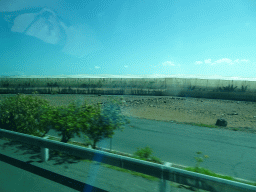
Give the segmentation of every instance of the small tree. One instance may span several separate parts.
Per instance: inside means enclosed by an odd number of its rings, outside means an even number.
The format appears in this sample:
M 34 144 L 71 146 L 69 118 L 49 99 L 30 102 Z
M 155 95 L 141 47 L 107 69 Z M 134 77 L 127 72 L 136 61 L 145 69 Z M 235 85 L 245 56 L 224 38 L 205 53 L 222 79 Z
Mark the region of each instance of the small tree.
M 105 138 L 112 138 L 114 134 L 114 130 L 119 129 L 123 132 L 123 128 L 122 125 L 130 123 L 130 121 L 120 114 L 121 112 L 119 104 L 121 102 L 113 101 L 109 104 L 105 104 L 101 110 L 101 108 L 99 104 L 98 104 L 94 113 L 89 120 L 89 127 L 86 128 L 82 130 L 84 130 L 84 134 L 88 136 L 93 142 L 93 146 L 91 146 L 95 149 L 96 148 L 96 144 L 101 140 Z
M 53 129 L 60 132 L 62 132 L 57 135 L 62 136 L 61 142 L 67 143 L 70 139 L 74 137 L 74 134 L 77 134 L 80 138 L 80 134 L 79 132 L 89 127 L 89 119 L 93 117 L 92 116 L 95 110 L 92 106 L 87 106 L 86 103 L 82 106 L 80 107 L 76 107 L 74 103 L 75 102 L 73 102 L 66 107 L 62 106 L 58 107 L 45 108 L 46 112 L 40 118 L 43 123 L 49 122 Z
M 40 132 L 44 132 L 44 135 L 50 130 L 46 128 L 48 123 L 42 124 L 39 127 L 39 123 L 37 120 L 39 117 L 43 112 L 41 109 L 43 106 L 46 110 L 50 105 L 49 102 L 45 100 L 42 100 L 38 98 L 21 94 L 17 94 L 16 96 L 9 98 L 5 99 L 0 105 L 0 128 L 27 134 L 39 136 L 41 135 Z

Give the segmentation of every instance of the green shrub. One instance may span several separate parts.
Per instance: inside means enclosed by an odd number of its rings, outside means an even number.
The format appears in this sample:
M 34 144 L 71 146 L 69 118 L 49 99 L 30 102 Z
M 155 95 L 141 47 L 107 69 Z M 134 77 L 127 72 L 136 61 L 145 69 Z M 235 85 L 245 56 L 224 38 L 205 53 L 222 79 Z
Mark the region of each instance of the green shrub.
M 152 156 L 151 159 L 154 163 L 157 163 L 162 164 L 162 161 L 158 158 L 154 156 Z
M 148 161 L 155 163 L 163 164 L 162 163 L 162 161 L 158 158 L 154 156 L 151 156 L 152 152 L 152 149 L 147 146 L 147 147 L 141 149 L 137 148 L 137 150 L 134 154 L 134 158 L 137 159 Z
M 144 158 L 148 159 L 151 155 L 152 153 L 152 149 L 147 146 L 147 147 L 141 149 L 137 148 L 138 150 L 133 154 L 136 156 L 141 157 L 139 158 Z
M 41 124 L 37 121 L 41 118 L 39 118 L 45 111 L 41 108 L 46 107 L 46 108 L 50 107 L 50 105 L 48 101 L 35 97 L 22 94 L 17 94 L 16 96 L 8 98 L 1 102 L 0 107 L 0 124 L 3 129 L 5 129 L 22 133 L 39 136 L 43 133 L 44 134 L 45 134 L 50 130 L 46 128 L 48 125 L 48 123 Z

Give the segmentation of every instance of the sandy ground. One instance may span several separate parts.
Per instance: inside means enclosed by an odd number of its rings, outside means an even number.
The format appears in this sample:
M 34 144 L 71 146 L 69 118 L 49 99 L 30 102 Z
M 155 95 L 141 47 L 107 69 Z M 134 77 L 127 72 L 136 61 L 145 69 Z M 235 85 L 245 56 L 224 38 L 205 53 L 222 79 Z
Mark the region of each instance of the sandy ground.
M 53 105 L 57 106 L 66 105 L 73 101 L 77 102 L 81 104 L 84 100 L 90 104 L 95 104 L 98 102 L 105 103 L 113 98 L 122 102 L 122 113 L 127 116 L 137 117 L 154 120 L 167 121 L 171 121 L 179 123 L 193 123 L 211 125 L 215 125 L 218 118 L 222 118 L 226 119 L 228 124 L 225 129 L 231 129 L 236 128 L 240 131 L 244 131 L 253 133 L 256 132 L 256 102 L 221 100 L 190 98 L 166 96 L 136 96 L 126 95 L 122 96 L 90 95 L 80 95 L 62 94 L 60 95 L 37 95 L 41 98 L 49 101 Z M 7 97 L 14 96 L 12 95 L 4 95 L 0 95 L 0 101 Z

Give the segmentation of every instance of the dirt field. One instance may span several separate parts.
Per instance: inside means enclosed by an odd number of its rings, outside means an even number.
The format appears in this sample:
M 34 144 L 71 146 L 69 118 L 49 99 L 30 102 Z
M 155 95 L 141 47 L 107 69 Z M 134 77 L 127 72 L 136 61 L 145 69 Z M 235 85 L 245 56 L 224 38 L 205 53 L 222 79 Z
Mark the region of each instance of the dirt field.
M 80 95 L 62 94 L 60 95 L 38 95 L 38 97 L 49 101 L 51 105 L 59 106 L 68 104 L 73 101 L 81 103 L 85 100 L 87 103 L 94 104 L 101 102 L 103 103 L 112 99 L 123 100 L 122 108 L 122 112 L 124 115 L 148 119 L 164 121 L 173 121 L 179 123 L 193 123 L 211 125 L 215 125 L 218 118 L 223 118 L 227 120 L 228 124 L 225 129 L 230 129 L 237 128 L 238 131 L 243 131 L 252 133 L 256 133 L 256 103 L 254 102 L 223 100 L 202 99 L 192 98 L 187 98 L 167 96 L 132 96 L 128 95 L 120 96 L 108 96 L 104 95 L 100 96 L 96 95 Z M 12 95 L 4 95 L 0 95 L 0 101 L 7 97 L 14 96 Z

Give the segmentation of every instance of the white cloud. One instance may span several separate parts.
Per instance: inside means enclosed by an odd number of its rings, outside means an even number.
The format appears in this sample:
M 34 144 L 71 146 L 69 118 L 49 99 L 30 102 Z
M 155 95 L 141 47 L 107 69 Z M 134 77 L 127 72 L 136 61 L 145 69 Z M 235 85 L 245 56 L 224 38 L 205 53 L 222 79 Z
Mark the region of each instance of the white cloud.
M 206 60 L 203 61 L 208 64 L 211 63 L 211 59 L 208 59 Z
M 99 66 L 95 66 L 96 70 L 97 69 L 101 68 Z
M 196 60 L 195 65 L 199 65 L 203 63 L 202 61 L 197 61 Z
M 233 61 L 232 60 L 227 58 L 223 58 L 223 59 L 216 60 L 215 62 L 211 63 L 211 59 L 204 60 L 205 63 L 208 64 L 214 65 L 215 64 L 228 64 L 230 65 L 239 63 L 244 62 L 250 62 L 250 60 L 244 59 L 237 59 Z M 203 63 L 202 61 L 197 61 L 196 60 L 195 65 L 199 65 Z
M 171 61 L 167 61 L 161 64 L 164 66 L 176 66 L 172 63 L 171 62 Z
M 233 64 L 232 60 L 227 58 L 223 58 L 223 59 L 218 60 L 213 63 L 212 62 L 212 66 L 214 64 L 219 64 L 224 63 Z
M 128 68 L 128 66 L 126 65 L 123 67 Z
M 249 60 L 243 59 L 240 61 L 245 62 L 251 62 Z

